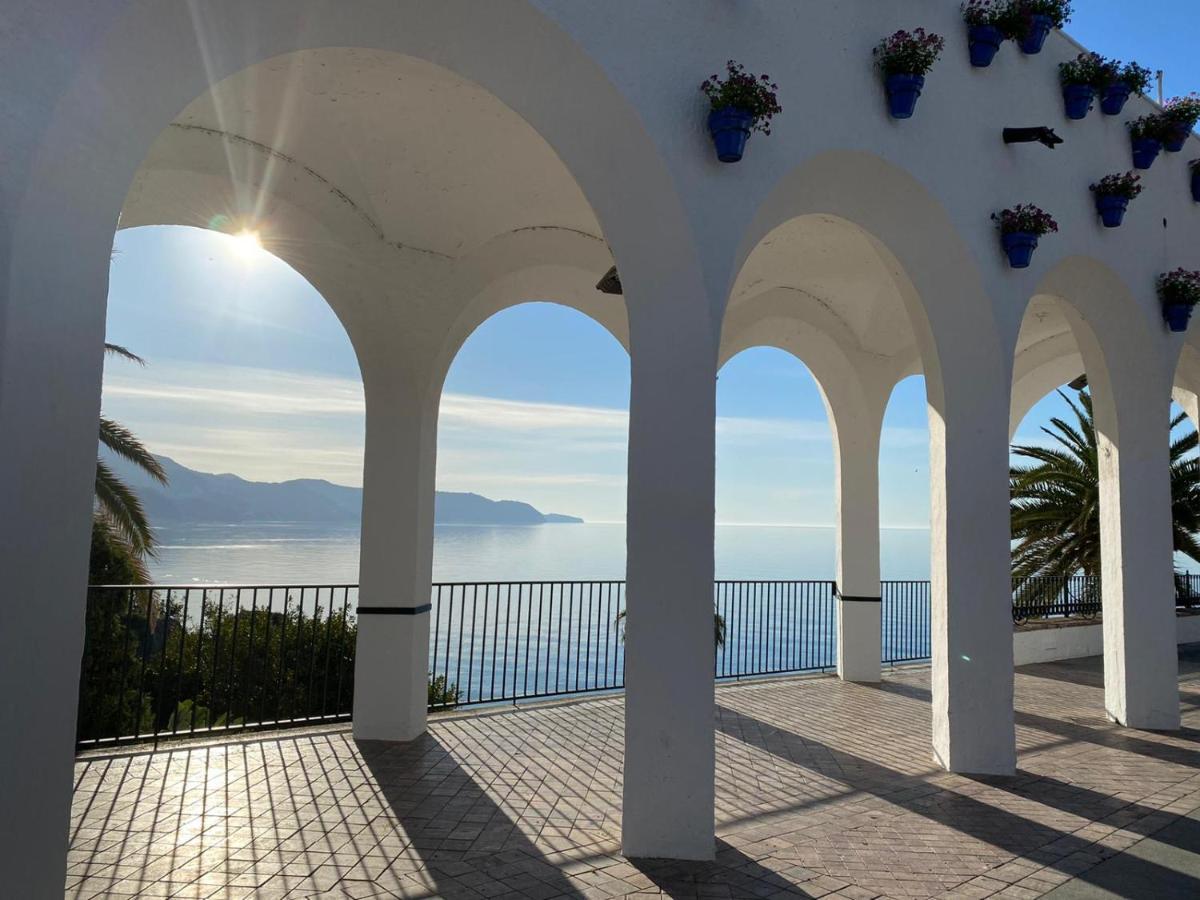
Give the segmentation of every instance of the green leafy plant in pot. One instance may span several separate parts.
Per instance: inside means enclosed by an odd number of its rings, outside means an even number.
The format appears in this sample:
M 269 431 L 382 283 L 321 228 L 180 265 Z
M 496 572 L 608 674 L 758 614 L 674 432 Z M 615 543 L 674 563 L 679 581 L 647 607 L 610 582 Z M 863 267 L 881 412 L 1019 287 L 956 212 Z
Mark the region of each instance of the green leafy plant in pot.
M 891 116 L 897 119 L 911 119 L 925 83 L 925 77 L 939 58 L 945 46 L 945 39 L 941 36 L 918 28 L 910 32 L 902 29 L 882 41 L 873 51 L 883 77 Z
M 1165 121 L 1164 133 L 1162 138 L 1164 147 L 1168 152 L 1180 152 L 1200 118 L 1200 94 L 1194 94 L 1173 98 L 1164 105 L 1162 114 Z
M 725 164 L 741 161 L 749 135 L 756 130 L 769 136 L 773 117 L 783 112 L 777 97 L 778 86 L 765 74 L 756 76 L 746 72 L 744 66 L 730 59 L 726 65 L 726 74 L 723 79 L 715 73 L 703 82 L 700 88 L 709 100 L 711 107 L 707 123 L 719 160 Z
M 1193 309 L 1200 300 L 1200 271 L 1193 271 L 1180 268 L 1159 276 L 1157 286 L 1165 321 L 1172 332 L 1186 332 Z
M 1130 202 L 1141 194 L 1144 188 L 1140 176 L 1133 172 L 1106 176 L 1090 187 L 1094 195 L 1097 210 L 1106 228 L 1115 228 L 1121 225 Z
M 1011 267 L 1015 269 L 1028 268 L 1041 237 L 1047 234 L 1058 232 L 1059 226 L 1052 216 L 1033 204 L 1021 204 L 991 216 L 999 227 L 1002 247 L 1008 258 Z

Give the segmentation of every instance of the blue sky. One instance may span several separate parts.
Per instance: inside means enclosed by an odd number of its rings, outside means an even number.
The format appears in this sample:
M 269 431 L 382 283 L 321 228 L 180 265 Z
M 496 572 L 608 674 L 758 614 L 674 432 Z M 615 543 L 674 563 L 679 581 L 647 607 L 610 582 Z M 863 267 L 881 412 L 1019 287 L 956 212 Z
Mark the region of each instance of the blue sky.
M 148 358 L 147 369 L 110 359 L 106 367 L 103 409 L 137 431 L 152 449 L 202 471 L 232 472 L 258 481 L 314 476 L 352 485 L 361 481 L 362 401 L 357 366 L 347 338 L 323 299 L 290 267 L 265 253 L 245 253 L 226 235 L 186 228 L 142 228 L 119 232 L 112 266 L 108 318 L 108 337 Z M 456 358 L 446 384 L 439 438 L 438 488 L 530 501 L 543 510 L 577 514 L 593 521 L 618 521 L 624 518 L 625 442 L 630 370 L 625 352 L 602 328 L 576 312 L 544 302 L 503 311 L 480 327 Z M 833 517 L 833 459 L 830 433 L 816 385 L 802 364 L 778 350 L 754 349 L 737 356 L 721 371 L 718 384 L 717 518 L 720 522 L 829 525 Z M 1198 17 L 1185 0 L 1156 0 L 1152 16 L 1144 5 L 1102 0 L 1089 3 L 1067 30 L 1089 48 L 1166 70 L 1168 95 L 1200 89 L 1200 64 L 1189 27 Z M 924 527 L 928 522 L 928 454 L 923 381 L 913 377 L 897 386 L 885 419 L 881 468 L 881 521 L 887 527 Z M 1017 435 L 1027 439 L 1060 405 L 1053 396 L 1035 407 Z

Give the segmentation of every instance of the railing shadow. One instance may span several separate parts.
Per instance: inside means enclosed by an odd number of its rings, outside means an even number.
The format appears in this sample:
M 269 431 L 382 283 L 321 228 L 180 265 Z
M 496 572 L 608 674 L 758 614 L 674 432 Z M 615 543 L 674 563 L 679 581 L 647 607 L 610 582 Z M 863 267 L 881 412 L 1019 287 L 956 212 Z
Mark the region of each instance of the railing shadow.
M 1096 853 L 1096 843 L 939 785 L 934 791 L 908 791 L 903 788 L 928 785 L 924 777 L 909 775 L 847 751 L 827 745 L 814 736 L 802 735 L 721 705 L 717 728 L 727 735 L 796 765 L 808 755 L 827 755 L 839 762 L 840 775 L 823 768 L 820 773 L 917 815 L 1018 857 L 1028 858 L 1086 881 L 1089 873 L 1067 859 L 1077 853 Z M 1149 861 L 1131 858 L 1127 864 L 1134 876 L 1159 881 L 1177 878 L 1179 873 Z M 1200 879 L 1187 877 L 1189 886 L 1200 894 Z
M 433 735 L 427 734 L 409 743 L 357 741 L 362 761 L 373 787 L 384 799 L 407 838 L 437 896 L 455 896 L 473 891 L 486 897 L 517 892 L 527 896 L 584 897 L 583 893 L 559 868 L 552 864 L 490 795 Z

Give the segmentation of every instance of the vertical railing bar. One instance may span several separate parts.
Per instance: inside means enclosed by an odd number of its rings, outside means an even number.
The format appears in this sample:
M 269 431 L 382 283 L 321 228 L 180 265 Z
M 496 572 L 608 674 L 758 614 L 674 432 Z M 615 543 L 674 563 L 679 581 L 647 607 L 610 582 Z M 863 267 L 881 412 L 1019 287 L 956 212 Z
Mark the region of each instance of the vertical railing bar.
M 147 590 L 146 597 L 145 632 L 142 642 L 142 652 L 141 667 L 138 680 L 139 684 L 138 698 L 135 710 L 135 724 L 133 737 L 138 738 L 141 734 L 141 715 L 145 690 L 145 679 L 148 649 L 151 637 L 150 628 L 150 613 L 153 602 L 153 590 Z
M 343 605 L 341 615 L 338 643 L 338 670 L 337 691 L 335 702 L 334 715 L 340 717 L 343 713 L 341 700 L 344 678 L 344 672 L 346 659 L 345 646 L 345 641 L 348 630 L 348 607 L 350 587 L 346 586 L 342 588 L 343 596 Z

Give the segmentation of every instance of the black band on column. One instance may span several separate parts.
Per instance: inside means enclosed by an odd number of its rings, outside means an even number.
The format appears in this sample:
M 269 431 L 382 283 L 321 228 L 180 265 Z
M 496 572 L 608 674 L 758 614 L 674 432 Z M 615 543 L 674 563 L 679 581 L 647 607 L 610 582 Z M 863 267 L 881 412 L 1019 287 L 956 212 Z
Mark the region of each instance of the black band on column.
M 360 615 L 407 615 L 411 616 L 426 613 L 431 610 L 431 604 L 426 604 L 422 606 L 412 607 L 368 606 L 359 606 L 356 612 Z

